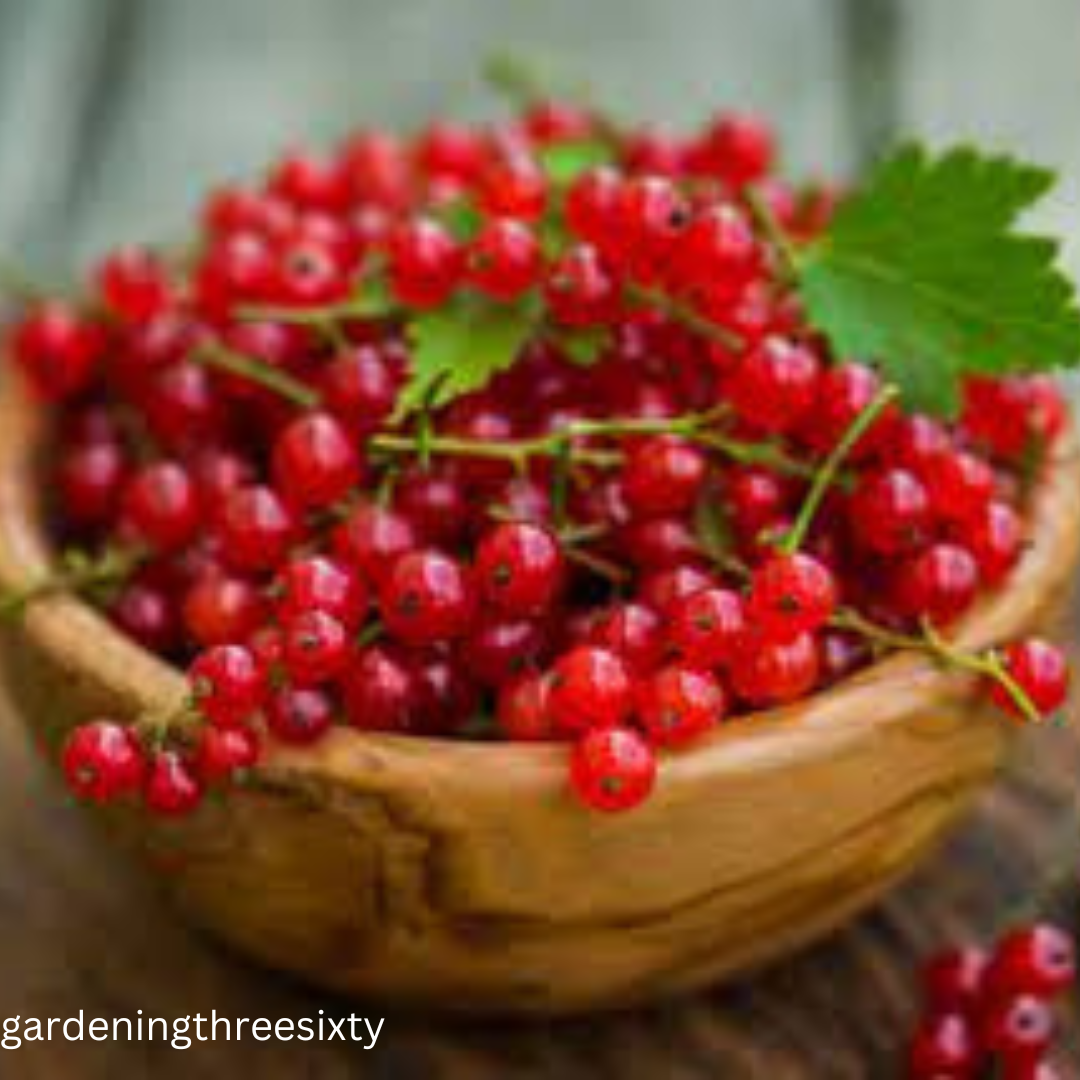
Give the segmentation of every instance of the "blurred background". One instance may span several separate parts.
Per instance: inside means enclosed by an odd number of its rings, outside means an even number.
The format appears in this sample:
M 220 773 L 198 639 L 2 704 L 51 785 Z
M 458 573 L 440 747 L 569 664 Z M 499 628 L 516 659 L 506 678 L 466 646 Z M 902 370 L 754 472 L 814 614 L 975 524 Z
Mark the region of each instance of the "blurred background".
M 257 168 L 274 152 L 299 137 L 328 141 L 362 122 L 416 126 L 437 111 L 475 117 L 498 106 L 477 75 L 484 57 L 501 46 L 521 50 L 571 80 L 585 79 L 620 113 L 689 125 L 720 104 L 759 109 L 777 120 L 790 166 L 803 173 L 845 171 L 901 131 L 942 139 L 972 136 L 1062 169 L 1064 182 L 1048 214 L 1051 228 L 1067 233 L 1080 214 L 1080 129 L 1074 112 L 1080 88 L 1080 3 L 1071 0 L 506 0 L 0 0 L 0 249 L 42 270 L 65 269 L 117 241 L 174 237 L 206 184 Z M 1080 270 L 1080 244 L 1073 241 L 1067 253 L 1071 267 Z

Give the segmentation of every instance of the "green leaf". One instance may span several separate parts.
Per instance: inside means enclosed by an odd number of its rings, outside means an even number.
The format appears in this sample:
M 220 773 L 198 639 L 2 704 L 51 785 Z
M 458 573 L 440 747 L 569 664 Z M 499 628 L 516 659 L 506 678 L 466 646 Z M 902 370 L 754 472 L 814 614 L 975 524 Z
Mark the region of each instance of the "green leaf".
M 462 295 L 440 308 L 418 314 L 409 321 L 407 330 L 410 346 L 410 377 L 399 396 L 396 416 L 398 420 L 419 409 L 441 407 L 459 396 L 482 389 L 496 374 L 510 367 L 535 329 L 537 313 L 534 301 L 513 305 L 495 304 L 471 295 Z
M 550 335 L 555 344 L 568 361 L 580 367 L 587 367 L 597 362 L 610 344 L 611 335 L 608 329 L 603 327 L 596 327 L 577 330 L 553 330 Z
M 365 278 L 359 291 L 347 300 L 348 317 L 362 319 L 373 319 L 382 318 L 394 314 L 400 307 L 392 294 L 385 276 L 379 273 Z
M 608 143 L 598 140 L 584 140 L 580 141 L 558 142 L 541 148 L 538 152 L 538 157 L 541 167 L 553 185 L 560 188 L 568 186 L 580 174 L 598 166 L 610 164 L 615 160 L 614 150 Z
M 1055 264 L 1057 249 L 1054 242 L 1016 230 L 1016 218 L 1052 186 L 1052 173 L 1007 157 L 989 156 L 963 146 L 932 158 L 920 147 L 907 147 L 883 163 L 862 188 L 840 206 L 826 235 L 795 256 L 795 272 L 810 321 L 825 333 L 837 354 L 871 358 L 897 383 L 908 405 L 934 412 L 953 413 L 958 403 L 961 376 L 970 372 L 1005 373 L 1074 364 L 1080 356 L 1080 318 L 1071 284 Z
M 475 238 L 483 223 L 483 215 L 475 204 L 465 199 L 458 199 L 438 208 L 432 212 L 433 217 L 447 228 L 450 233 L 459 241 L 465 242 Z

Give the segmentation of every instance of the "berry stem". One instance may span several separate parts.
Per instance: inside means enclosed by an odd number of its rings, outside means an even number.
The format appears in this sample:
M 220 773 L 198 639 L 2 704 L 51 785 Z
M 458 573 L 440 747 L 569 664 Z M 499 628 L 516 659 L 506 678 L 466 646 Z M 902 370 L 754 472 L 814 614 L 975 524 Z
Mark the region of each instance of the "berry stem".
M 788 284 L 794 284 L 798 278 L 799 261 L 798 252 L 784 231 L 772 210 L 758 191 L 748 188 L 744 193 L 744 200 L 758 230 L 777 257 L 778 268 L 784 281 Z
M 30 605 L 39 600 L 65 592 L 88 594 L 126 581 L 132 572 L 143 560 L 143 554 L 135 549 L 123 549 L 112 547 L 94 558 L 80 551 L 71 551 L 63 554 L 59 570 L 39 581 L 20 589 L 0 593 L 0 620 L 14 619 L 22 616 Z
M 746 346 L 742 336 L 731 330 L 700 315 L 687 305 L 676 300 L 661 291 L 628 282 L 626 289 L 631 298 L 645 306 L 652 307 L 662 312 L 691 331 L 734 352 L 741 350 Z
M 301 381 L 263 362 L 235 351 L 217 342 L 207 342 L 200 346 L 193 355 L 197 362 L 252 382 L 278 395 L 304 410 L 312 410 L 318 406 L 320 399 L 318 394 Z
M 850 631 L 883 648 L 896 651 L 916 651 L 928 655 L 942 664 L 996 681 L 1005 689 L 1029 722 L 1040 723 L 1042 718 L 1034 705 L 1023 690 L 1004 668 L 996 652 L 992 649 L 979 653 L 966 651 L 946 641 L 928 621 L 922 624 L 920 635 L 906 634 L 877 625 L 849 607 L 837 611 L 830 622 L 838 628 Z
M 795 521 L 780 546 L 781 551 L 790 554 L 798 550 L 802 545 L 817 513 L 841 466 L 859 440 L 878 418 L 886 407 L 897 397 L 898 389 L 894 385 L 888 384 L 881 388 L 875 396 L 856 416 L 815 474 Z

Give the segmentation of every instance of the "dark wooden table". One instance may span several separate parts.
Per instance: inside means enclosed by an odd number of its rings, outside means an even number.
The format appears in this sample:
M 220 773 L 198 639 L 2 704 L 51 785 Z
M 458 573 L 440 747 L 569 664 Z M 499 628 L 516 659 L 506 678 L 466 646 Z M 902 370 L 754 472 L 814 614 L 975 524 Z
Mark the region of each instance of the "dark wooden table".
M 1043 220 L 1066 236 L 1073 266 L 1080 209 L 1080 144 L 1073 117 L 1080 7 L 1070 0 L 781 0 L 549 0 L 522 5 L 493 0 L 44 0 L 0 0 L 0 249 L 39 269 L 66 271 L 114 240 L 175 235 L 200 190 L 216 178 L 254 167 L 290 137 L 331 137 L 359 120 L 415 124 L 438 109 L 472 115 L 490 107 L 470 75 L 491 47 L 519 43 L 592 82 L 624 111 L 688 122 L 716 101 L 752 105 L 777 117 L 796 168 L 845 169 L 901 128 L 943 137 L 977 136 L 1062 166 L 1067 182 Z M 342 1044 L 215 1042 L 178 1052 L 161 1043 L 46 1043 L 0 1052 L 0 1077 L 33 1080 L 233 1078 L 244 1072 L 264 1078 L 547 1078 L 840 1080 L 898 1076 L 897 1054 L 915 1007 L 913 980 L 919 954 L 945 941 L 986 932 L 1026 892 L 1061 841 L 1061 819 L 1080 774 L 1080 735 L 1048 729 L 1029 738 L 1015 768 L 944 851 L 881 908 L 828 942 L 745 984 L 646 1012 L 546 1024 L 457 1024 L 391 1015 L 372 1053 Z M 347 1014 L 349 1006 L 234 960 L 179 922 L 144 881 L 109 850 L 39 767 L 8 710 L 0 702 L 0 1017 L 184 1016 L 201 1012 L 248 1018 Z M 1060 1060 L 1067 1076 L 1080 1075 L 1080 1023 L 1069 1015 Z M 1079 897 L 1072 883 L 1056 899 L 1071 919 Z

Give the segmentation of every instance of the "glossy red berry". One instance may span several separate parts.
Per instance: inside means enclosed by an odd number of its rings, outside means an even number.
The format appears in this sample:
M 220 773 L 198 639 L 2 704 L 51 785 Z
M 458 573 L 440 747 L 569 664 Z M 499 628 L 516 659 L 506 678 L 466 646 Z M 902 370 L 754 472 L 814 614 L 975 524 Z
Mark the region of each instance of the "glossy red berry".
M 642 603 L 628 601 L 613 605 L 591 620 L 586 636 L 586 642 L 616 654 L 635 675 L 648 673 L 661 662 L 665 646 L 662 620 L 652 608 Z
M 389 570 L 394 561 L 401 555 L 417 547 L 417 536 L 408 519 L 392 510 L 370 503 L 361 503 L 351 510 L 345 520 L 333 531 L 332 542 L 334 551 L 343 562 L 357 568 L 369 582 L 374 583 L 380 580 Z
M 219 728 L 207 727 L 200 730 L 195 751 L 194 763 L 197 776 L 205 784 L 234 780 L 238 774 L 253 767 L 258 760 L 260 748 L 258 736 L 252 731 L 243 727 Z
M 1072 936 L 1061 928 L 1048 923 L 1037 923 L 1010 932 L 997 943 L 987 977 L 988 986 L 992 993 L 1013 995 L 1028 994 L 1041 998 L 1054 997 L 1066 991 L 1076 980 L 1076 951 Z
M 942 519 L 964 525 L 978 518 L 993 495 L 994 483 L 993 471 L 984 460 L 967 451 L 960 450 L 937 455 L 931 468 L 926 469 L 923 478 L 929 492 L 934 513 Z
M 302 746 L 312 744 L 328 732 L 337 717 L 332 697 L 322 688 L 286 686 L 272 693 L 267 703 L 266 716 L 267 725 L 272 735 L 286 743 Z
M 932 521 L 931 503 L 926 488 L 914 473 L 902 468 L 888 467 L 863 474 L 859 479 L 851 498 L 848 515 L 852 530 L 859 543 L 872 553 L 888 556 L 910 553 L 920 547 L 928 537 Z
M 201 520 L 198 492 L 189 472 L 183 465 L 172 461 L 158 461 L 144 467 L 132 475 L 123 493 L 123 505 L 124 511 L 139 539 L 159 551 L 172 551 L 188 543 L 200 528 Z
M 820 371 L 820 361 L 807 345 L 772 335 L 755 347 L 743 358 L 726 383 L 727 395 L 740 418 L 757 430 L 781 434 L 788 432 L 803 420 L 814 403 Z
M 487 165 L 479 180 L 479 199 L 481 207 L 488 216 L 512 218 L 524 221 L 535 221 L 543 214 L 547 201 L 548 186 L 546 176 L 536 160 L 531 155 L 515 150 L 499 155 Z
M 298 526 L 292 512 L 272 488 L 260 485 L 252 485 L 233 492 L 225 501 L 219 514 L 217 523 L 223 554 L 228 561 L 239 569 L 253 571 L 272 569 L 281 563 L 298 534 Z
M 79 525 L 97 525 L 106 523 L 115 513 L 121 489 L 126 476 L 127 465 L 124 453 L 118 444 L 110 440 L 99 440 L 71 447 L 62 454 L 57 470 L 57 479 L 63 511 L 70 520 Z
M 217 645 L 200 654 L 189 668 L 188 677 L 192 695 L 201 713 L 215 725 L 223 727 L 235 726 L 244 722 L 260 709 L 264 702 L 267 690 L 266 673 L 247 647 L 239 645 Z
M 707 311 L 716 311 L 731 304 L 746 284 L 760 269 L 762 257 L 761 247 L 745 215 L 732 204 L 721 204 L 695 215 L 679 241 L 675 270 L 677 286 L 701 302 Z
M 349 631 L 355 630 L 363 620 L 368 606 L 367 588 L 357 572 L 339 560 L 320 555 L 297 557 L 288 563 L 278 576 L 274 588 L 278 615 L 282 622 L 288 622 L 309 611 L 317 610 L 333 616 Z
M 206 647 L 244 641 L 259 627 L 265 615 L 265 606 L 259 590 L 248 580 L 228 574 L 214 572 L 203 575 L 196 580 L 184 595 L 181 608 L 183 624 L 190 638 L 198 645 Z
M 941 542 L 932 545 L 900 568 L 896 589 L 897 602 L 902 612 L 912 617 L 925 617 L 936 623 L 947 624 L 964 612 L 974 600 L 979 581 L 978 567 L 974 558 L 966 548 L 951 543 Z
M 542 254 L 538 238 L 531 228 L 517 220 L 501 218 L 488 222 L 468 248 L 467 279 L 477 290 L 498 301 L 508 302 L 516 299 L 537 284 L 542 268 Z
M 113 318 L 125 323 L 142 324 L 163 313 L 173 300 L 172 289 L 163 265 L 152 252 L 141 248 L 122 248 L 107 256 L 98 268 L 96 274 L 98 288 L 103 305 Z
M 674 436 L 657 436 L 635 443 L 628 452 L 622 475 L 624 493 L 627 504 L 636 516 L 657 517 L 688 512 L 696 503 L 706 478 L 707 460 L 700 448 Z
M 735 189 L 762 179 L 771 167 L 775 151 L 773 132 L 763 120 L 750 114 L 730 112 L 719 116 L 704 134 L 694 156 L 694 163 L 699 170 L 715 175 Z
M 105 346 L 104 332 L 66 304 L 58 301 L 49 301 L 32 309 L 12 328 L 10 340 L 14 358 L 36 391 L 47 400 L 58 401 L 72 398 L 87 388 L 94 377 Z
M 391 237 L 388 248 L 388 270 L 391 287 L 396 298 L 405 306 L 421 309 L 434 308 L 445 302 L 460 281 L 464 265 L 464 256 L 461 247 L 448 231 L 434 221 L 421 218 L 401 224 Z
M 547 272 L 544 287 L 545 299 L 554 322 L 570 327 L 591 327 L 610 322 L 618 312 L 620 304 L 620 287 L 616 279 L 604 265 L 597 250 L 590 245 L 578 245 L 570 248 L 552 263 Z
M 819 656 L 814 638 L 811 634 L 805 633 L 787 642 L 760 639 L 751 635 L 744 641 L 730 670 L 730 679 L 736 695 L 744 701 L 755 706 L 766 706 L 783 704 L 808 694 L 817 683 L 820 672 Z
M 465 666 L 472 677 L 483 686 L 497 688 L 537 666 L 547 647 L 548 635 L 544 626 L 540 623 L 518 618 L 481 617 L 462 641 L 461 654 Z
M 319 385 L 325 406 L 355 435 L 366 434 L 383 427 L 393 411 L 397 396 L 400 378 L 396 365 L 389 359 L 385 351 L 371 345 L 361 345 L 340 352 L 322 368 L 319 378 Z
M 1015 565 L 1022 553 L 1024 540 L 1024 525 L 1018 513 L 1007 502 L 993 499 L 965 526 L 956 530 L 956 539 L 967 543 L 978 565 L 981 581 L 988 586 L 997 585 L 1005 578 Z
M 590 646 L 578 646 L 558 659 L 552 670 L 549 703 L 552 721 L 561 734 L 574 735 L 593 728 L 618 725 L 627 719 L 633 707 L 633 680 L 625 663 L 615 654 L 607 650 Z
M 76 727 L 68 736 L 63 749 L 61 763 L 66 784 L 76 797 L 98 803 L 105 803 L 120 797 L 138 792 L 142 785 L 146 769 L 145 757 L 139 740 L 133 729 L 109 720 L 99 720 Z
M 709 587 L 693 592 L 672 604 L 668 610 L 667 638 L 671 647 L 685 663 L 695 668 L 710 669 L 729 663 L 735 655 L 747 631 L 747 615 L 742 597 L 734 591 L 719 587 Z
M 565 215 L 570 228 L 579 239 L 595 247 L 607 249 L 610 245 L 613 230 L 618 228 L 618 211 L 623 181 L 619 173 L 610 168 L 599 168 L 586 171 L 574 179 L 567 190 L 565 201 Z
M 668 666 L 647 677 L 638 687 L 636 703 L 640 722 L 653 742 L 660 746 L 679 746 L 691 741 L 711 729 L 724 717 L 727 706 L 726 696 L 719 680 L 707 672 L 679 666 Z
M 481 540 L 476 552 L 476 580 L 484 601 L 509 615 L 528 617 L 543 613 L 556 599 L 563 579 L 564 559 L 560 544 L 556 537 L 546 529 L 532 524 L 515 522 L 499 525 L 487 532 Z
M 655 783 L 657 768 L 655 752 L 646 740 L 633 729 L 622 727 L 605 727 L 591 729 L 577 742 L 571 753 L 570 778 L 572 791 L 588 808 L 608 812 L 627 810 L 641 803 L 650 793 Z
M 1029 1062 L 1039 1058 L 1049 1046 L 1055 1030 L 1054 1018 L 1049 1003 L 1040 997 L 1022 993 L 992 998 L 980 1014 L 978 1032 L 981 1043 L 986 1051 L 997 1054 L 1008 1060 Z
M 405 554 L 395 561 L 388 575 L 380 585 L 379 599 L 382 616 L 388 630 L 398 640 L 411 645 L 425 645 L 460 637 L 467 632 L 476 604 L 475 591 L 469 572 L 457 561 L 436 551 L 417 551 Z
M 109 606 L 109 615 L 124 632 L 145 648 L 165 656 L 174 652 L 179 645 L 180 633 L 179 614 L 175 600 L 170 593 L 150 581 L 133 580 L 120 590 Z
M 833 573 L 821 562 L 809 554 L 775 554 L 754 571 L 751 581 L 748 606 L 751 618 L 765 638 L 777 642 L 790 642 L 806 632 L 815 630 L 824 624 L 832 615 L 837 603 L 837 587 Z
M 1049 715 L 1061 707 L 1067 698 L 1070 676 L 1067 658 L 1059 648 L 1039 638 L 1031 638 L 1005 646 L 1001 658 L 1005 670 L 1040 714 Z M 1018 704 L 1000 683 L 992 684 L 991 693 L 996 703 L 1005 710 L 1017 716 L 1020 712 Z
M 979 1004 L 984 990 L 989 958 L 982 949 L 972 946 L 946 949 L 932 958 L 923 969 L 923 987 L 925 1003 L 928 1010 L 934 1014 L 959 1013 L 971 1016 Z
M 200 803 L 204 793 L 202 785 L 189 763 L 181 754 L 173 750 L 162 750 L 155 753 L 151 758 L 143 792 L 144 803 L 149 811 L 157 816 L 174 817 L 184 816 L 194 811 Z
M 328 682 L 341 674 L 349 660 L 349 634 L 342 622 L 324 611 L 315 609 L 297 614 L 283 623 L 282 662 L 291 680 L 299 686 L 311 686 Z
M 510 741 L 527 742 L 548 741 L 555 738 L 548 702 L 550 679 L 544 674 L 532 672 L 521 676 L 503 686 L 499 692 L 495 716 L 501 733 Z
M 342 423 L 330 413 L 316 412 L 306 414 L 291 422 L 278 437 L 273 450 L 273 473 L 276 486 L 295 506 L 325 508 L 342 498 L 361 480 L 360 455 Z
M 419 702 L 419 690 L 413 669 L 397 652 L 375 644 L 362 650 L 350 661 L 345 673 L 343 684 L 345 708 L 349 722 L 355 727 L 365 730 L 405 733 L 413 728 L 417 718 Z
M 961 1013 L 932 1013 L 921 1023 L 909 1045 L 908 1060 L 909 1076 L 914 1080 L 939 1080 L 943 1077 L 959 1080 L 973 1079 L 980 1057 L 978 1040 L 968 1021 Z

